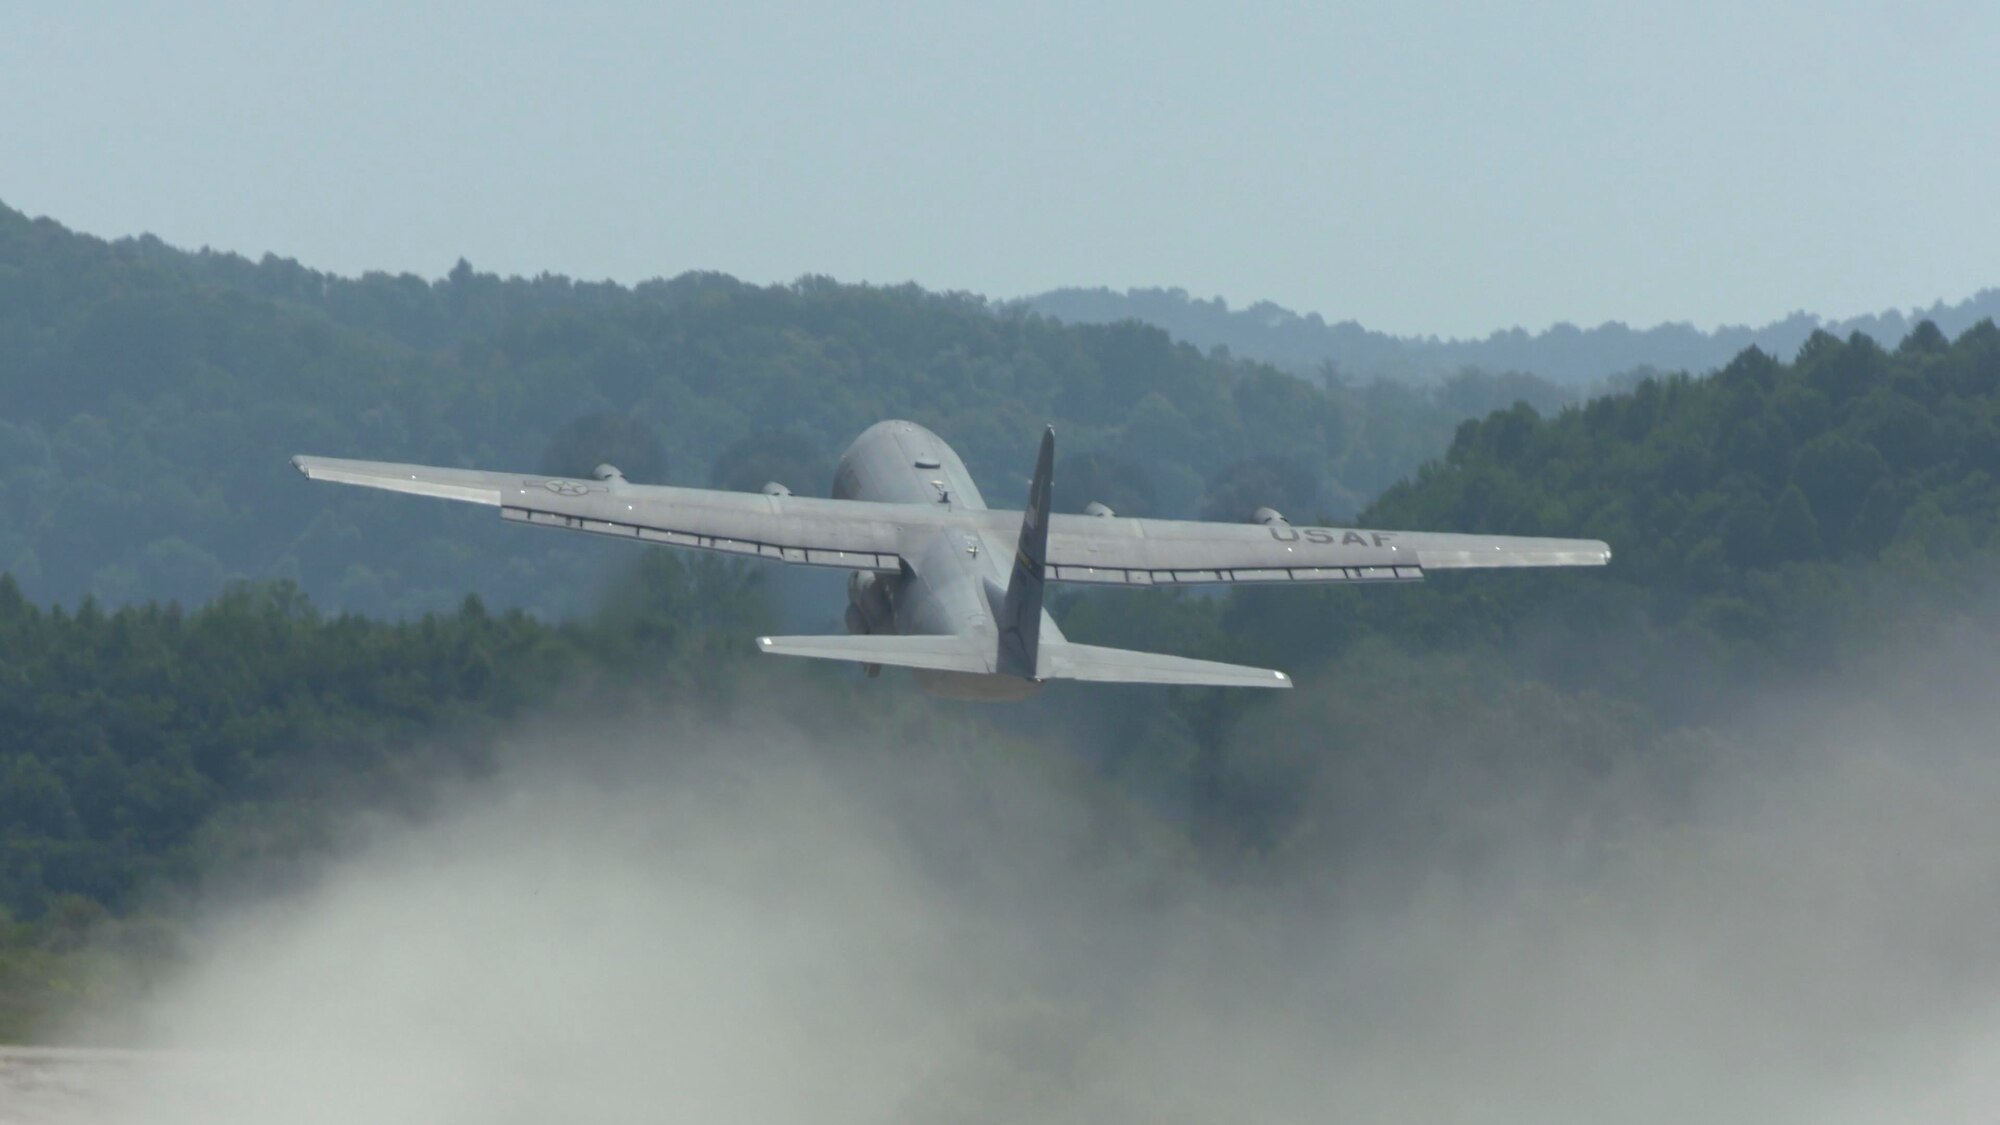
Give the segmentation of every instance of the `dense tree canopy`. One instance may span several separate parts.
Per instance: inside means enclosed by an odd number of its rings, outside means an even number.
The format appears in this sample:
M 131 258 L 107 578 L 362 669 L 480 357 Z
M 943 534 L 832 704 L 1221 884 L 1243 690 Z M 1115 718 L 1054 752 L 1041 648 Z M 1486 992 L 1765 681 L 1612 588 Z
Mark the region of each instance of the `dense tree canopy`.
M 373 791 L 394 798 L 428 755 L 445 755 L 440 767 L 465 767 L 494 726 L 584 685 L 672 685 L 693 701 L 739 665 L 747 647 L 737 642 L 768 624 L 755 577 L 739 567 L 655 551 L 610 592 L 592 620 L 561 626 L 546 625 L 517 610 L 495 614 L 469 596 L 456 612 L 397 622 L 321 614 L 291 585 L 238 586 L 198 610 L 150 604 L 108 610 L 88 599 L 74 611 L 38 609 L 9 578 L 0 577 L 0 870 L 0 907 L 20 916 L 37 915 L 50 896 L 69 893 L 119 907 L 148 876 L 187 873 L 198 860 L 199 829 L 221 810 Z
M 1461 425 L 1447 455 L 1387 491 L 1359 516 L 1370 527 L 1602 538 L 1616 554 L 1604 573 L 1438 574 L 1412 590 L 1243 591 L 1226 601 L 1194 601 L 1185 612 L 1212 613 L 1241 656 L 1291 663 L 1325 658 L 1370 635 L 1403 644 L 1488 643 L 1533 650 L 1544 673 L 1681 712 L 1729 696 L 1731 684 L 1756 671 L 1813 667 L 1834 659 L 1846 626 L 1915 599 L 1949 602 L 1990 570 L 2000 548 L 2000 333 L 1989 320 L 1948 341 L 1925 324 L 1890 351 L 1864 336 L 1813 336 L 1791 364 L 1749 349 L 1712 377 L 1667 376 L 1547 417 L 1522 404 Z M 1655 673 L 1693 649 L 1710 657 L 1664 682 Z

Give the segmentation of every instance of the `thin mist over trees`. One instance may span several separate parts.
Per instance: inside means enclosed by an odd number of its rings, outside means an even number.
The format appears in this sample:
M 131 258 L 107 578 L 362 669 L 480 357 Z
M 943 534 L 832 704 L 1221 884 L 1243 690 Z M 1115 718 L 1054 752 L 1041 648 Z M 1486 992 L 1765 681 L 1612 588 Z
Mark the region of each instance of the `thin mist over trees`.
M 1925 321 L 1897 341 L 1816 333 L 1790 358 L 1747 349 L 1711 376 L 1648 376 L 1582 405 L 1547 381 L 1465 372 L 1431 386 L 1299 379 L 1262 364 L 1204 353 L 1143 324 L 1070 327 L 963 298 L 811 281 L 761 289 L 702 274 L 630 289 L 490 278 L 314 280 L 283 264 L 77 238 L 51 223 L 0 221 L 0 325 L 14 410 L 0 425 L 0 544 L 17 573 L 0 590 L 0 1032 L 173 945 L 172 901 L 217 868 L 297 877 L 353 808 L 420 816 L 439 779 L 479 776 L 506 731 L 581 715 L 625 714 L 665 733 L 746 708 L 876 745 L 957 754 L 1054 753 L 1078 791 L 1154 810 L 1195 869 L 1229 874 L 1304 854 L 1330 869 L 1437 823 L 1439 777 L 1535 777 L 1525 816 L 1555 816 L 1567 786 L 1627 775 L 1669 794 L 1749 751 L 1706 733 L 1775 685 L 1848 675 L 1911 621 L 1981 643 L 2000 627 L 1991 575 L 2000 572 L 2000 332 L 1987 320 L 1952 336 Z M 1304 520 L 1360 507 L 1356 480 L 1380 483 L 1356 517 L 1366 525 L 1605 538 L 1617 553 L 1603 573 L 1443 575 L 1413 587 L 1053 592 L 1052 607 L 1076 639 L 1287 668 L 1300 686 L 1277 702 L 1215 691 L 1058 686 L 1012 712 L 971 711 L 928 702 L 898 678 L 760 660 L 746 641 L 771 621 L 773 572 L 512 529 L 419 501 L 308 489 L 282 463 L 298 448 L 456 463 L 582 466 L 599 458 L 688 483 L 782 481 L 805 492 L 854 425 L 879 411 L 913 415 L 951 436 L 1001 503 L 1037 425 L 1053 415 L 1065 433 L 1063 480 L 1129 514 L 1242 513 L 1268 503 Z M 1429 855 L 1476 854 L 1486 839 L 1476 825 Z M 1368 819 L 1388 794 L 1408 818 Z M 566 621 L 517 609 L 567 607 Z

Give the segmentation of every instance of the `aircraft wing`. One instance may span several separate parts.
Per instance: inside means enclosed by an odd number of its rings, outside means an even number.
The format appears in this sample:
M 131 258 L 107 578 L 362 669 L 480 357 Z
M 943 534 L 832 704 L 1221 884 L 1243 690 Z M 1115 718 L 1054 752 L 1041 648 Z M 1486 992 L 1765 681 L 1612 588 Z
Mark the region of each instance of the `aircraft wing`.
M 844 569 L 898 572 L 904 533 L 931 527 L 977 527 L 1011 539 L 1020 531 L 1022 513 L 734 492 L 303 456 L 293 464 L 312 479 L 494 506 L 508 520 L 667 545 Z M 1441 568 L 1604 565 L 1611 551 L 1600 541 L 1120 518 L 1115 516 L 1057 515 L 1050 517 L 1043 576 L 1047 581 L 1118 585 L 1183 585 L 1208 583 L 1410 581 Z
M 894 572 L 900 569 L 899 530 L 917 518 L 906 505 L 632 484 L 619 480 L 601 481 L 302 456 L 292 462 L 307 478 L 498 507 L 503 518 L 533 525 L 583 531 L 652 543 L 844 569 Z
M 1599 566 L 1609 562 L 1610 548 L 1602 541 L 1208 522 L 1131 519 L 1112 516 L 1060 515 L 1050 521 L 1046 579 L 1058 582 L 1117 585 L 1157 585 L 1418 580 L 1429 570 L 1502 567 Z

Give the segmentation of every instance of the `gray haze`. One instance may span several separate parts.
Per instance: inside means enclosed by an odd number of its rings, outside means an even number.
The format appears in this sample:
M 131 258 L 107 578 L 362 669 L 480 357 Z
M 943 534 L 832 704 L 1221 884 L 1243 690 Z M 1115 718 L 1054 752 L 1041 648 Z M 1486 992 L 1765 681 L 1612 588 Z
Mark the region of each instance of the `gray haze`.
M 559 742 L 523 735 L 517 765 L 462 792 L 424 825 L 365 830 L 312 891 L 216 917 L 201 959 L 143 1017 L 178 1055 L 132 1064 L 107 1119 L 158 1122 L 865 1121 L 1986 1122 L 2000 1106 L 2000 969 L 1990 955 L 2000 918 L 2000 763 L 1993 755 L 1992 663 L 1973 646 L 1933 641 L 1887 652 L 1864 693 L 1790 691 L 1703 742 L 1724 748 L 1692 787 L 1623 746 L 1603 748 L 1615 768 L 1586 777 L 1550 765 L 1490 773 L 1471 762 L 1369 765 L 1376 794 L 1345 831 L 1322 825 L 1343 795 L 1307 789 L 1300 831 L 1249 865 L 1198 874 L 1175 826 L 1112 800 L 1062 752 L 1036 755 L 947 739 L 921 748 L 841 743 L 745 718 L 718 732 L 620 728 Z M 1305 754 L 1369 756 L 1311 725 L 1310 684 L 1253 728 Z M 1457 850 L 1390 847 L 1392 822 L 1477 845 Z M 1538 762 L 1536 746 L 1493 747 L 1494 760 Z
M 1726 326 L 1707 333 L 1685 323 L 1642 329 L 1612 323 L 1581 329 L 1565 322 L 1533 335 L 1517 329 L 1476 339 L 1392 336 L 1352 322 L 1330 323 L 1316 314 L 1300 314 L 1265 301 L 1235 309 L 1218 298 L 1198 299 L 1181 290 L 1094 290 L 1070 288 L 1039 294 L 1017 305 L 1070 323 L 1107 323 L 1136 318 L 1204 349 L 1223 347 L 1235 356 L 1267 362 L 1312 378 L 1330 370 L 1345 378 L 1448 377 L 1470 366 L 1489 372 L 1528 372 L 1569 388 L 1588 388 L 1640 369 L 1709 373 L 1752 346 L 1780 359 L 1790 359 L 1815 330 L 1843 337 L 1857 331 L 1890 348 L 1926 319 L 1952 339 L 1981 320 L 2000 317 L 2000 288 L 1987 289 L 1960 302 L 1839 319 L 1798 313 L 1758 327 Z
M 1989 143 L 2000 109 L 2000 10 L 1990 5 L 1772 2 L 1634 7 L 1574 1 L 1539 5 L 1094 5 L 688 4 L 15 5 L 0 43 L 0 201 L 106 236 L 153 232 L 173 243 L 290 256 L 344 273 L 381 268 L 441 276 L 461 254 L 487 270 L 635 279 L 709 267 L 761 282 L 814 273 L 1012 296 L 1068 285 L 1183 285 L 1242 304 L 1262 299 L 1395 333 L 1463 336 L 1561 321 L 1764 323 L 1801 308 L 1835 317 L 1959 298 L 1992 284 L 2000 250 L 2000 149 Z

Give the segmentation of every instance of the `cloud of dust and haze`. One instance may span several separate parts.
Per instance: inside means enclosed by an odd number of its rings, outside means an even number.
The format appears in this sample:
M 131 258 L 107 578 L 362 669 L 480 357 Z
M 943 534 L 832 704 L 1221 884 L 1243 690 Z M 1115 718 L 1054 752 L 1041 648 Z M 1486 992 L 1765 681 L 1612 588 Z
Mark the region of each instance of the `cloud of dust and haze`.
M 1413 777 L 1382 789 L 1402 820 L 1485 818 L 1482 853 L 1456 864 L 1316 851 L 1310 790 L 1294 843 L 1223 875 L 1192 861 L 1179 829 L 1109 800 L 1058 762 L 980 746 L 886 747 L 818 737 L 749 719 L 702 741 L 629 730 L 528 743 L 522 765 L 463 790 L 425 825 L 373 832 L 308 893 L 217 918 L 200 963 L 158 1000 L 162 1042 L 200 1061 L 140 1083 L 134 1117 L 152 1121 L 423 1123 L 737 1121 L 1769 1121 L 1992 1120 L 2000 1095 L 2000 970 L 1991 954 L 2000 916 L 2000 773 L 1991 735 L 2000 707 L 1981 688 L 1994 664 L 1933 653 L 1916 673 L 1846 699 L 1794 692 L 1733 734 L 1692 790 L 1611 773 L 1580 788 L 1574 817 L 1507 818 L 1523 794 Z

